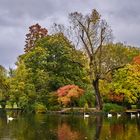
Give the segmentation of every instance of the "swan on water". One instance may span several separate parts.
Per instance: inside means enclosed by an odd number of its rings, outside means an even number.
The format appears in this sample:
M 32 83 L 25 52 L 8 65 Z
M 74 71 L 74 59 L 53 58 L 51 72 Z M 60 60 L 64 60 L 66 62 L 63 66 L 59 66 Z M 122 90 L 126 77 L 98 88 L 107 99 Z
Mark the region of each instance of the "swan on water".
M 136 116 L 136 115 L 132 113 L 131 114 L 131 118 L 137 117 Z
M 15 118 L 12 117 L 9 117 L 7 114 L 7 120 L 11 121 Z
M 89 117 L 89 114 L 84 113 L 84 118 L 85 118 Z
M 112 115 L 113 114 L 109 113 L 107 115 L 108 118 L 112 117 Z
M 117 113 L 117 116 L 118 118 L 122 116 L 121 115 L 120 113 Z

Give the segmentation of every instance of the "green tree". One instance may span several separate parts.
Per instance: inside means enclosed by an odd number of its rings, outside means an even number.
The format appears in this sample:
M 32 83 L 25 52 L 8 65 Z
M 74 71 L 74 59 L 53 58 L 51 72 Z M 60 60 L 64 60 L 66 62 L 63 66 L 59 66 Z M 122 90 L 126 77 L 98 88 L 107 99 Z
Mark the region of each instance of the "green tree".
M 26 110 L 26 109 L 31 108 L 31 107 L 35 102 L 36 97 L 36 93 L 35 88 L 33 83 L 32 85 L 32 74 L 29 69 L 27 69 L 23 61 L 18 61 L 17 64 L 17 68 L 14 72 L 13 76 L 11 77 L 9 81 L 10 81 L 10 102 L 13 107 L 14 102 L 15 103 L 16 103 L 18 107 L 19 107 Z
M 140 65 L 138 64 L 129 64 L 127 65 L 123 68 L 119 69 L 116 71 L 115 72 L 113 76 L 113 80 L 111 84 L 112 86 L 111 91 L 112 89 L 113 93 L 119 95 L 119 94 L 123 94 L 124 96 L 124 100 L 126 103 L 135 104 L 137 103 L 140 97 L 140 84 L 139 86 L 140 80 Z
M 37 75 L 37 69 L 40 73 L 41 71 L 48 76 L 49 77 L 46 81 L 46 87 L 50 92 L 56 90 L 60 87 L 69 84 L 75 84 L 83 87 L 86 85 L 84 84 L 88 82 L 87 74 L 85 68 L 86 58 L 83 53 L 83 52 L 79 50 L 75 50 L 74 46 L 70 43 L 68 39 L 62 34 L 57 34 L 45 37 L 38 41 L 38 42 L 34 48 L 34 49 L 20 57 L 23 61 L 24 60 L 26 67 L 31 69 L 30 70 L 36 75 Z M 38 82 L 37 81 L 36 84 L 35 84 L 36 86 Z
M 2 66 L 0 64 L 0 106 L 1 104 L 2 108 L 5 108 L 7 100 L 8 100 L 9 96 L 8 94 L 9 88 L 8 80 L 7 73 L 6 69 Z
M 137 56 L 138 56 L 140 52 L 140 49 L 132 46 L 125 45 L 121 43 L 112 44 L 112 43 L 105 46 L 103 46 L 103 57 L 102 55 L 103 64 L 104 64 L 102 68 L 102 77 L 105 77 L 99 80 L 100 83 L 99 86 L 101 94 L 105 102 L 108 101 L 108 97 L 110 97 L 110 96 L 114 98 L 113 100 L 119 101 L 120 99 L 120 102 L 122 98 L 122 94 L 118 95 L 113 95 L 111 90 L 111 84 L 114 78 L 113 76 L 115 71 L 121 68 L 124 68 L 126 64 L 128 64 L 132 62 L 136 55 Z M 116 100 L 115 98 L 116 96 Z

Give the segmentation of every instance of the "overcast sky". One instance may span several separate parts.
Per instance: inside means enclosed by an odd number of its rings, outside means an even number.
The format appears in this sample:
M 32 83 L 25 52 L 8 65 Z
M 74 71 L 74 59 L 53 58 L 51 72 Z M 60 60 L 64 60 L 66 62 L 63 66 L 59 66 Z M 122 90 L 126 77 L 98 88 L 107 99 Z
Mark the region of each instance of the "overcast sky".
M 119 41 L 125 43 L 133 45 L 140 46 L 140 0 L 0 0 L 0 65 L 7 67 L 13 67 L 18 55 L 22 54 L 25 42 L 25 35 L 28 31 L 28 27 L 35 23 L 39 23 L 42 27 L 46 27 L 49 30 L 50 25 L 54 22 L 61 23 L 66 23 L 68 13 L 72 12 L 77 11 L 84 13 L 89 13 L 93 9 L 97 9 L 100 14 L 101 14 L 103 19 L 106 19 L 108 23 L 111 27 L 113 31 L 115 37 L 115 41 Z

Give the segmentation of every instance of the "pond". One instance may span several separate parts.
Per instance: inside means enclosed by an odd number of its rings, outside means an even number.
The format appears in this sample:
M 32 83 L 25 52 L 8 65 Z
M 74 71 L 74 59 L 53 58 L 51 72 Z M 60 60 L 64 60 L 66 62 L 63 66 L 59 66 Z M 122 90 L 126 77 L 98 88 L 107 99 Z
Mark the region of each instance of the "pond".
M 131 118 L 127 116 L 122 116 L 118 118 L 114 116 L 114 117 L 108 118 L 105 116 L 99 115 L 95 115 L 89 116 L 88 118 L 84 118 L 81 114 L 81 116 L 75 115 L 49 115 L 45 114 L 35 115 L 27 115 L 25 116 L 21 115 L 17 116 L 14 120 L 10 121 L 7 121 L 7 119 L 6 114 L 4 114 L 0 113 L 0 140 L 140 140 L 140 118 L 135 117 Z

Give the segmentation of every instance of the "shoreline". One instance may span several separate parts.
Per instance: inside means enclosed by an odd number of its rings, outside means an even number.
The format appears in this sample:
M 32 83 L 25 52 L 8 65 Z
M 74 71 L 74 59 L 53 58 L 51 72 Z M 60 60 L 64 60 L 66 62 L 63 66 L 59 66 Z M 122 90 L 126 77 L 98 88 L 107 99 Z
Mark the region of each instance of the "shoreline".
M 64 114 L 69 115 L 83 115 L 85 113 L 91 115 L 108 115 L 106 114 L 111 113 L 112 115 L 116 115 L 118 113 L 124 114 L 128 114 L 128 115 L 132 113 L 133 114 L 137 114 L 139 113 L 140 115 L 140 109 L 133 109 L 117 112 L 114 111 L 106 112 L 102 110 L 98 110 L 95 108 L 90 108 L 86 109 L 82 108 L 74 107 L 72 108 L 63 108 L 60 110 L 47 110 L 44 112 L 45 111 L 41 112 L 42 111 L 34 113 L 37 114 L 59 114 L 66 115 Z M 0 108 L 0 111 L 14 111 L 18 112 L 16 111 L 20 111 L 22 112 L 23 110 L 19 108 L 6 108 L 4 109 Z

